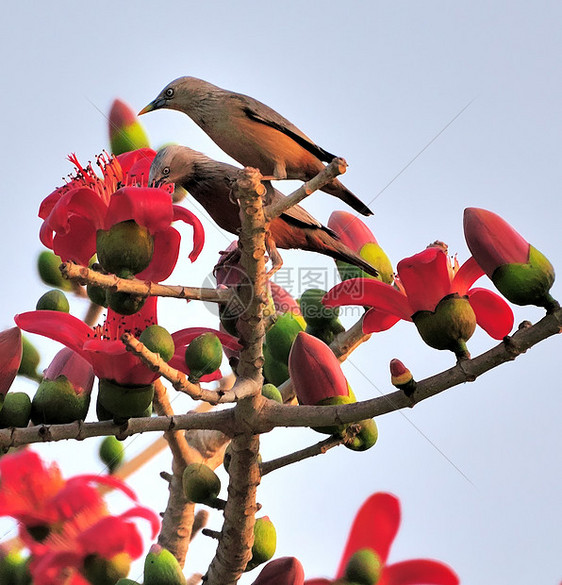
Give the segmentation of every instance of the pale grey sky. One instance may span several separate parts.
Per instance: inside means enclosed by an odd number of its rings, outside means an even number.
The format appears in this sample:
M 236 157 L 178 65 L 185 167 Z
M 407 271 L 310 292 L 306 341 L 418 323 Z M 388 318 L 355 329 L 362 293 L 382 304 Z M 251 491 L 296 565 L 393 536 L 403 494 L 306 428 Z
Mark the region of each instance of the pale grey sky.
M 343 181 L 376 211 L 367 222 L 394 263 L 421 250 L 434 239 L 444 240 L 463 262 L 469 256 L 462 233 L 462 210 L 469 206 L 486 207 L 504 216 L 558 267 L 562 265 L 560 240 L 561 62 L 561 2 L 336 1 L 234 2 L 98 2 L 88 5 L 60 1 L 11 3 L 4 11 L 0 39 L 3 61 L 1 103 L 2 229 L 0 267 L 6 281 L 0 327 L 10 327 L 13 314 L 33 308 L 45 288 L 34 276 L 34 259 L 39 250 L 37 209 L 41 201 L 73 167 L 64 158 L 72 151 L 86 162 L 107 146 L 105 113 L 117 95 L 138 109 L 150 102 L 167 82 L 182 75 L 195 75 L 223 87 L 251 95 L 280 111 L 325 149 L 345 157 L 350 165 Z M 516 361 L 408 411 L 384 416 L 379 420 L 380 442 L 365 454 L 340 449 L 266 477 L 258 495 L 264 511 L 278 527 L 278 554 L 298 556 L 309 577 L 334 575 L 352 517 L 364 499 L 374 491 L 391 491 L 402 500 L 403 523 L 389 560 L 431 557 L 450 563 L 465 583 L 517 585 L 559 583 L 562 578 L 559 544 L 562 538 L 559 354 L 560 339 L 550 339 Z M 419 380 L 454 364 L 452 355 L 425 347 L 410 323 L 400 323 L 388 332 L 377 334 L 355 353 L 343 369 L 359 399 L 391 392 L 387 363 L 398 356 Z M 222 160 L 229 160 L 187 117 L 175 112 L 155 112 L 142 118 L 155 146 L 175 140 Z M 231 240 L 205 220 L 208 240 L 203 256 L 192 266 L 181 266 L 169 281 L 189 285 L 201 285 L 220 251 Z M 46 445 L 39 451 L 60 460 L 66 474 L 99 468 L 93 442 Z M 156 474 L 170 465 L 164 456 L 133 477 L 143 503 L 162 511 L 168 491 Z M 264 460 L 321 439 L 313 432 L 277 431 L 263 440 Z M 172 327 L 217 323 L 192 302 L 173 313 L 168 303 L 162 311 L 162 324 Z M 311 253 L 284 253 L 286 267 L 317 268 L 332 276 L 332 263 Z M 324 223 L 339 202 L 322 193 L 311 197 L 305 206 Z M 199 536 L 192 548 L 191 570 L 202 571 L 212 554 L 213 543 Z M 475 355 L 494 343 L 480 330 L 468 345 Z M 540 319 L 540 310 L 515 307 L 516 321 Z M 45 368 L 58 347 L 43 342 Z M 128 447 L 132 454 L 150 439 L 142 436 Z M 72 300 L 72 310 L 80 316 L 86 307 Z M 220 528 L 220 517 L 214 516 L 211 528 Z M 558 281 L 552 294 L 562 296 Z M 257 570 L 243 579 L 251 584 Z

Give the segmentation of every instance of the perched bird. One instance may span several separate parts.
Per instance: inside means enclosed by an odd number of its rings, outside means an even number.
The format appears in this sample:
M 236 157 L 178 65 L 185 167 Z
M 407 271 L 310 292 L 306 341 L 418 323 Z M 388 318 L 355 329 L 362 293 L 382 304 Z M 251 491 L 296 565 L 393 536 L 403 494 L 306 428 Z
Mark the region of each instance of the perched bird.
M 329 163 L 336 157 L 317 145 L 293 124 L 268 106 L 248 96 L 225 90 L 195 77 L 181 77 L 168 84 L 153 101 L 140 111 L 139 115 L 154 110 L 163 108 L 177 110 L 186 114 L 211 137 L 223 151 L 243 165 L 258 168 L 267 178 L 309 180 L 318 174 L 324 167 L 323 161 Z M 324 186 L 322 190 L 338 198 L 363 215 L 372 215 L 371 210 L 338 180 L 334 180 Z
M 241 226 L 238 203 L 232 198 L 232 186 L 238 175 L 240 169 L 232 165 L 214 160 L 203 154 L 184 146 L 170 145 L 160 150 L 152 162 L 149 177 L 149 184 L 173 183 L 187 190 L 205 209 L 219 227 L 236 235 Z M 275 247 L 287 249 L 300 249 L 317 252 L 355 265 L 373 276 L 378 274 L 376 269 L 340 241 L 334 232 L 320 223 L 303 208 L 296 205 L 271 221 L 269 231 Z M 266 191 L 266 204 L 278 201 L 286 196 L 272 187 L 270 181 L 265 181 Z

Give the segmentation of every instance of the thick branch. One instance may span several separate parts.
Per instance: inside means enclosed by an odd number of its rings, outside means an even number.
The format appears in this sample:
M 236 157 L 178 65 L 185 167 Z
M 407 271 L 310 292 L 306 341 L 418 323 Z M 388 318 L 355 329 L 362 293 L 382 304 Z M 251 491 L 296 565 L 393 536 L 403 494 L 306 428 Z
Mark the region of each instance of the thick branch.
M 131 293 L 141 296 L 153 296 L 170 297 L 193 300 L 199 300 L 224 304 L 230 302 L 233 292 L 229 289 L 217 289 L 167 285 L 134 279 L 122 279 L 112 274 L 106 275 L 80 265 L 70 262 L 65 262 L 60 266 L 62 274 L 67 278 L 78 281 L 83 284 L 90 284 L 113 289 L 114 291 Z
M 253 542 L 253 530 L 257 508 L 256 491 L 260 481 L 260 474 L 258 462 L 259 438 L 252 430 L 252 422 L 264 400 L 261 396 L 263 356 L 262 345 L 265 329 L 263 317 L 263 308 L 267 302 L 265 268 L 265 236 L 267 227 L 263 208 L 264 186 L 260 183 L 261 175 L 254 169 L 245 168 L 238 180 L 236 194 L 240 203 L 241 232 L 239 242 L 241 253 L 241 263 L 253 286 L 244 288 L 242 301 L 246 311 L 240 316 L 237 325 L 242 347 L 237 371 L 242 381 L 252 389 L 250 395 L 240 400 L 234 410 L 240 433 L 234 436 L 231 443 L 231 458 L 229 469 L 228 499 L 224 511 L 224 522 L 216 554 L 207 573 L 207 585 L 233 585 L 237 582 L 251 557 L 251 549 Z
M 331 436 L 331 437 L 303 449 L 267 462 L 264 462 L 261 466 L 261 475 L 263 476 L 283 467 L 306 459 L 312 457 L 326 453 L 329 450 L 344 443 L 346 439 L 345 437 L 335 436 Z
M 234 431 L 234 422 L 233 409 L 204 413 L 191 412 L 184 415 L 132 418 L 123 424 L 116 424 L 112 421 L 90 422 L 76 421 L 68 424 L 38 425 L 25 428 L 14 428 L 0 429 L 0 448 L 16 447 L 32 443 L 51 442 L 72 439 L 80 441 L 91 437 L 113 435 L 120 439 L 136 434 L 146 432 L 197 429 L 212 429 L 219 430 L 228 435 L 232 435 Z
M 285 198 L 274 204 L 269 205 L 265 208 L 265 212 L 268 222 L 297 204 L 317 190 L 321 189 L 325 185 L 341 174 L 345 173 L 347 166 L 346 161 L 342 158 L 336 158 L 313 178 L 305 183 L 294 192 Z

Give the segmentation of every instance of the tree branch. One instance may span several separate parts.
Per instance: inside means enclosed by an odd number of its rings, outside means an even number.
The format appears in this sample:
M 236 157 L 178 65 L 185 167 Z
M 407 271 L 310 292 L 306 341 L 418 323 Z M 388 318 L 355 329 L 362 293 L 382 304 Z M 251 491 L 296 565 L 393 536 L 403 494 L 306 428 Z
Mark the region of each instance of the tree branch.
M 261 464 L 261 475 L 263 476 L 283 467 L 304 460 L 308 458 L 326 453 L 329 450 L 344 443 L 347 437 L 333 436 L 303 449 Z
M 314 192 L 318 190 L 338 176 L 346 172 L 347 164 L 343 158 L 334 158 L 324 169 L 313 178 L 305 183 L 294 192 L 276 203 L 269 205 L 265 208 L 265 214 L 268 222 L 299 203 Z
M 147 297 L 152 296 L 171 297 L 190 300 L 199 300 L 224 304 L 231 300 L 233 293 L 230 289 L 217 289 L 167 285 L 134 279 L 123 279 L 111 274 L 104 274 L 71 262 L 63 262 L 60 267 L 62 273 L 65 278 L 78 281 L 83 284 L 89 284 L 112 289 L 119 292 L 125 292 Z

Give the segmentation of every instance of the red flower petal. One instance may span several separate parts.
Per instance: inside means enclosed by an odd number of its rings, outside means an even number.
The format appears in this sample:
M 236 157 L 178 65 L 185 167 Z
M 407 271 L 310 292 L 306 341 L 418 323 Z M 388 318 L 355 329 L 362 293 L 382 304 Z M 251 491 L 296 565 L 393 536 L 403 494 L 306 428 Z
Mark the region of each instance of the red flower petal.
M 377 585 L 457 585 L 461 582 L 458 577 L 452 570 L 452 569 L 443 563 L 429 559 L 416 559 L 393 564 L 385 567 L 380 581 Z
M 346 280 L 333 288 L 322 298 L 322 303 L 329 307 L 347 305 L 364 305 L 372 307 L 406 320 L 411 320 L 411 316 L 415 312 L 410 305 L 406 296 L 390 285 L 374 279 L 364 278 Z
M 168 228 L 173 220 L 172 201 L 168 194 L 160 189 L 145 187 L 125 187 L 116 191 L 111 197 L 105 218 L 104 229 L 108 229 L 117 223 L 133 219 L 138 225 L 146 227 L 152 235 Z
M 134 518 L 141 518 L 146 520 L 150 523 L 151 529 L 151 538 L 154 539 L 157 535 L 160 529 L 160 521 L 159 516 L 146 507 L 138 506 L 132 508 L 119 516 L 123 519 Z
M 514 321 L 514 316 L 512 311 L 508 304 L 497 294 L 489 290 L 482 288 L 473 288 L 468 293 L 470 303 L 476 316 L 477 323 L 493 338 L 500 340 L 510 333 L 513 327 Z
M 451 292 L 455 292 L 462 296 L 466 295 L 473 283 L 485 274 L 484 270 L 479 266 L 474 257 L 470 257 L 459 269 L 454 276 L 451 287 Z
M 109 559 L 118 554 L 124 552 L 128 553 L 132 558 L 137 558 L 142 555 L 143 549 L 142 539 L 136 526 L 132 523 L 124 521 L 123 517 L 107 516 L 102 518 L 95 524 L 89 528 L 83 531 L 77 536 L 77 540 L 82 550 L 84 556 L 91 554 L 95 554 L 101 557 Z
M 19 328 L 16 327 L 0 332 L 0 395 L 5 396 L 12 384 L 17 374 L 20 365 L 22 354 L 22 343 L 21 332 Z
M 337 573 L 336 578 L 341 578 L 344 574 L 345 568 L 351 556 L 358 550 L 364 548 L 370 548 L 378 554 L 384 564 L 388 556 L 389 550 L 398 530 L 400 522 L 400 507 L 399 500 L 391 494 L 379 492 L 369 497 L 359 510 L 354 520 Z
M 137 497 L 134 491 L 122 480 L 116 477 L 105 475 L 96 475 L 84 474 L 82 475 L 76 476 L 68 480 L 67 484 L 79 483 L 86 484 L 92 483 L 109 487 L 121 491 L 135 502 L 137 501 Z
M 176 265 L 179 256 L 181 236 L 172 226 L 166 229 L 158 232 L 154 235 L 154 248 L 152 260 L 147 268 L 135 277 L 142 280 L 149 280 L 153 282 L 161 282 L 171 275 Z
M 140 178 L 143 174 L 148 180 L 149 170 L 153 160 L 157 152 L 150 148 L 142 148 L 136 150 L 124 153 L 116 157 L 122 169 L 124 175 L 126 175 L 130 179 L 134 177 Z
M 496 268 L 507 263 L 527 263 L 529 255 L 529 243 L 510 225 L 498 215 L 487 210 L 476 208 L 467 208 L 464 212 L 464 231 L 467 244 L 473 256 L 489 277 L 491 277 Z
M 54 253 L 60 256 L 63 261 L 73 260 L 82 265 L 87 265 L 96 250 L 96 229 L 89 219 L 76 215 L 72 215 L 68 220 L 68 230 L 66 233 L 60 232 L 54 234 L 52 249 Z
M 368 311 L 363 317 L 362 328 L 364 333 L 371 333 L 384 331 L 390 328 L 400 320 L 401 318 L 388 312 L 373 308 Z
M 336 232 L 342 242 L 354 251 L 358 252 L 366 243 L 371 242 L 377 244 L 377 240 L 370 230 L 361 219 L 348 212 L 342 211 L 336 211 L 331 214 L 328 223 L 328 227 Z
M 321 578 L 318 578 L 314 579 L 305 580 L 304 585 L 332 585 L 333 581 L 329 579 Z
M 220 340 L 222 345 L 233 350 L 240 350 L 241 346 L 236 338 L 228 334 L 211 328 L 203 327 L 192 327 L 176 331 L 171 335 L 177 348 L 181 346 L 186 346 L 194 339 L 204 333 L 210 332 L 216 335 Z
M 87 359 L 88 357 L 83 350 L 83 346 L 92 333 L 92 329 L 79 319 L 69 314 L 56 311 L 31 311 L 14 316 L 15 323 L 22 329 L 29 332 L 39 334 L 59 342 L 72 349 Z
M 322 341 L 313 336 L 301 331 L 297 336 L 292 345 L 288 361 L 288 369 L 300 404 L 315 405 L 324 399 L 336 396 L 349 396 L 349 388 L 341 367 L 340 363 L 330 348 Z
M 173 221 L 182 221 L 193 227 L 193 249 L 189 256 L 190 261 L 193 262 L 196 260 L 203 248 L 205 240 L 205 234 L 204 229 L 198 217 L 188 210 L 180 206 L 174 205 L 173 208 Z
M 451 292 L 451 276 L 449 271 L 450 263 L 447 255 L 441 248 L 431 247 L 413 256 L 402 260 L 397 264 L 397 270 L 412 310 L 411 315 L 421 310 L 433 311 L 441 299 Z
M 303 585 L 304 581 L 304 571 L 300 562 L 295 557 L 282 557 L 268 563 L 262 570 L 252 585 Z

